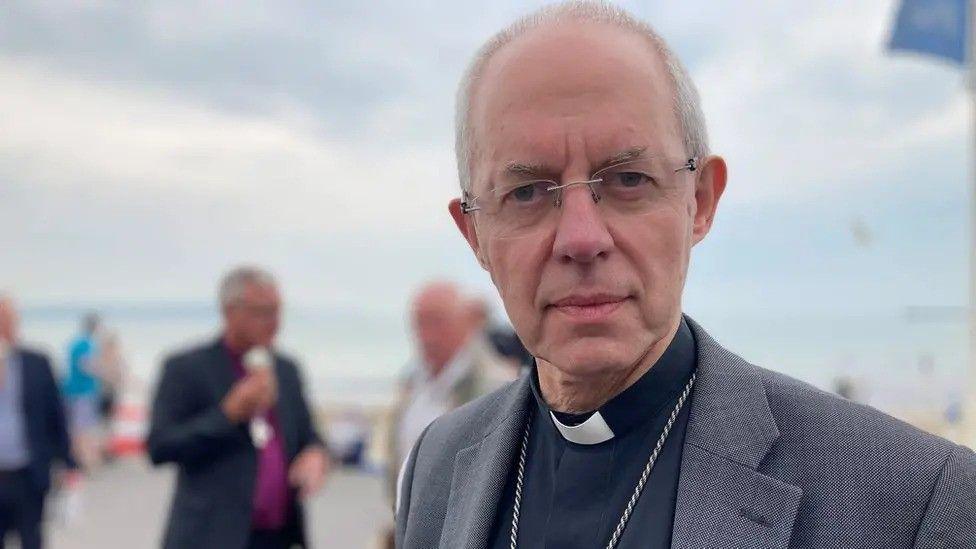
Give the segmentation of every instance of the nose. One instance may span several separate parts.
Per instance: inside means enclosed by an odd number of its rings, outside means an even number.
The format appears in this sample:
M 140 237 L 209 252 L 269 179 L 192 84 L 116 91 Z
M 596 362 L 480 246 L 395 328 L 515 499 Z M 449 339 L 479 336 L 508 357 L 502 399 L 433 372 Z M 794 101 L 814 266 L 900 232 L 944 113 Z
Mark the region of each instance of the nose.
M 553 248 L 554 255 L 562 262 L 590 263 L 607 254 L 613 245 L 613 241 L 588 185 L 576 185 L 562 190 L 562 200 Z

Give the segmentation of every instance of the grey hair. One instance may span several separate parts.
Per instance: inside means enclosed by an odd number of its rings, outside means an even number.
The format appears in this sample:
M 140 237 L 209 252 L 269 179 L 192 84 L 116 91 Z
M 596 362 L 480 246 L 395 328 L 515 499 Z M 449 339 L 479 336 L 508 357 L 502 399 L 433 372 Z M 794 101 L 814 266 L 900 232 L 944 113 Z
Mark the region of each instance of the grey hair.
M 237 267 L 225 274 L 221 281 L 219 288 L 219 302 L 222 307 L 229 306 L 240 300 L 247 286 L 254 284 L 265 286 L 277 287 L 277 282 L 271 273 L 259 267 L 247 265 Z
M 597 23 L 608 23 L 636 33 L 648 40 L 664 62 L 674 90 L 674 111 L 679 123 L 686 152 L 691 156 L 700 158 L 708 155 L 708 139 L 706 126 L 698 92 L 686 69 L 660 36 L 650 25 L 638 19 L 625 10 L 608 3 L 588 0 L 573 0 L 546 6 L 521 18 L 489 39 L 478 51 L 467 68 L 458 88 L 455 119 L 455 147 L 460 186 L 463 193 L 471 190 L 471 164 L 474 146 L 471 130 L 471 104 L 475 86 L 483 74 L 485 67 L 496 52 L 527 32 L 545 25 L 568 20 Z

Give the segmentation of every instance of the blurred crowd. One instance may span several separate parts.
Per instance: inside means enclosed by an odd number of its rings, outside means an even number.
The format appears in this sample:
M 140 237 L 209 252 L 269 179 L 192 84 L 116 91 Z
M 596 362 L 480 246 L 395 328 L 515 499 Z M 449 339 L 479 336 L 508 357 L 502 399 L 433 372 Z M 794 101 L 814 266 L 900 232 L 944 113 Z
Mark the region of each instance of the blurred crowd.
M 45 500 L 50 487 L 61 488 L 77 484 L 80 471 L 92 471 L 110 456 L 105 437 L 116 399 L 125 381 L 126 367 L 117 336 L 104 328 L 97 315 L 91 314 L 84 317 L 77 335 L 68 346 L 67 359 L 61 379 L 55 374 L 63 370 L 54 367 L 46 354 L 26 348 L 20 343 L 18 314 L 12 297 L 1 295 L 0 300 L 0 547 L 8 532 L 16 534 L 23 549 L 43 547 L 42 526 Z
M 416 347 L 397 376 L 395 397 L 383 422 L 369 422 L 352 410 L 329 417 L 329 425 L 319 425 L 321 414 L 308 402 L 299 361 L 281 353 L 276 346 L 282 307 L 278 283 L 268 271 L 251 265 L 232 269 L 221 281 L 218 292 L 222 321 L 218 337 L 201 345 L 173 352 L 162 363 L 148 414 L 147 437 L 137 445 L 154 465 L 171 464 L 178 469 L 172 502 L 161 541 L 164 547 L 185 547 L 191 539 L 213 546 L 268 548 L 304 546 L 306 538 L 303 501 L 323 488 L 334 466 L 361 467 L 384 476 L 390 510 L 394 505 L 397 474 L 418 437 L 435 418 L 517 378 L 533 360 L 509 326 L 494 324 L 487 302 L 449 281 L 432 281 L 419 287 L 410 302 L 408 323 Z M 50 491 L 59 494 L 58 505 L 63 508 L 90 475 L 133 449 L 112 443 L 121 398 L 136 380 L 130 375 L 119 337 L 95 311 L 84 315 L 66 348 L 64 364 L 54 364 L 48 355 L 21 345 L 18 312 L 12 296 L 0 296 L 0 540 L 16 538 L 24 549 L 44 547 L 44 517 L 72 512 L 66 508 L 44 510 Z M 377 525 L 378 546 L 392 546 L 392 523 Z M 379 455 L 380 469 L 366 459 L 369 450 Z

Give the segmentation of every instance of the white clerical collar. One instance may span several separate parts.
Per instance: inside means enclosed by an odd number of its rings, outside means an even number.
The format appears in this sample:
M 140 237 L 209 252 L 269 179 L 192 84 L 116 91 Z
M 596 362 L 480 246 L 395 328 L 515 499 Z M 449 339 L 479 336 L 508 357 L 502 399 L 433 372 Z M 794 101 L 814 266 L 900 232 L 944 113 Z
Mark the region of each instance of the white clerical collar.
M 550 410 L 550 416 L 559 433 L 567 440 L 574 443 L 584 445 L 595 445 L 612 439 L 615 435 L 598 410 L 594 412 L 588 419 L 577 425 L 571 426 L 563 424 Z

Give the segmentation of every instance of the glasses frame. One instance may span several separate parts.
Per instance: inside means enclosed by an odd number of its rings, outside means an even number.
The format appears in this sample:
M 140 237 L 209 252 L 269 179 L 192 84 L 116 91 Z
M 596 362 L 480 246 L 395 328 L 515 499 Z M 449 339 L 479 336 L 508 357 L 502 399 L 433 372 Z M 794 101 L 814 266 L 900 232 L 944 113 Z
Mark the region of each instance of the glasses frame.
M 599 203 L 600 197 L 593 184 L 603 183 L 603 179 L 597 176 L 604 171 L 634 162 L 634 160 L 623 161 L 603 168 L 594 173 L 591 179 L 570 182 L 563 184 L 547 179 L 539 179 L 526 181 L 517 187 L 539 183 L 552 183 L 545 190 L 549 192 L 557 191 L 554 202 L 554 207 L 559 208 L 562 202 L 562 193 L 558 191 L 578 185 L 587 185 L 594 201 Z M 466 215 L 479 210 L 483 211 L 482 206 L 477 203 L 480 197 L 485 195 L 472 196 L 468 191 L 463 191 L 460 205 L 462 214 Z M 689 157 L 683 165 L 672 172 L 677 173 L 683 171 L 696 172 L 700 166 L 698 157 Z M 492 189 L 493 193 L 497 194 L 497 190 Z

